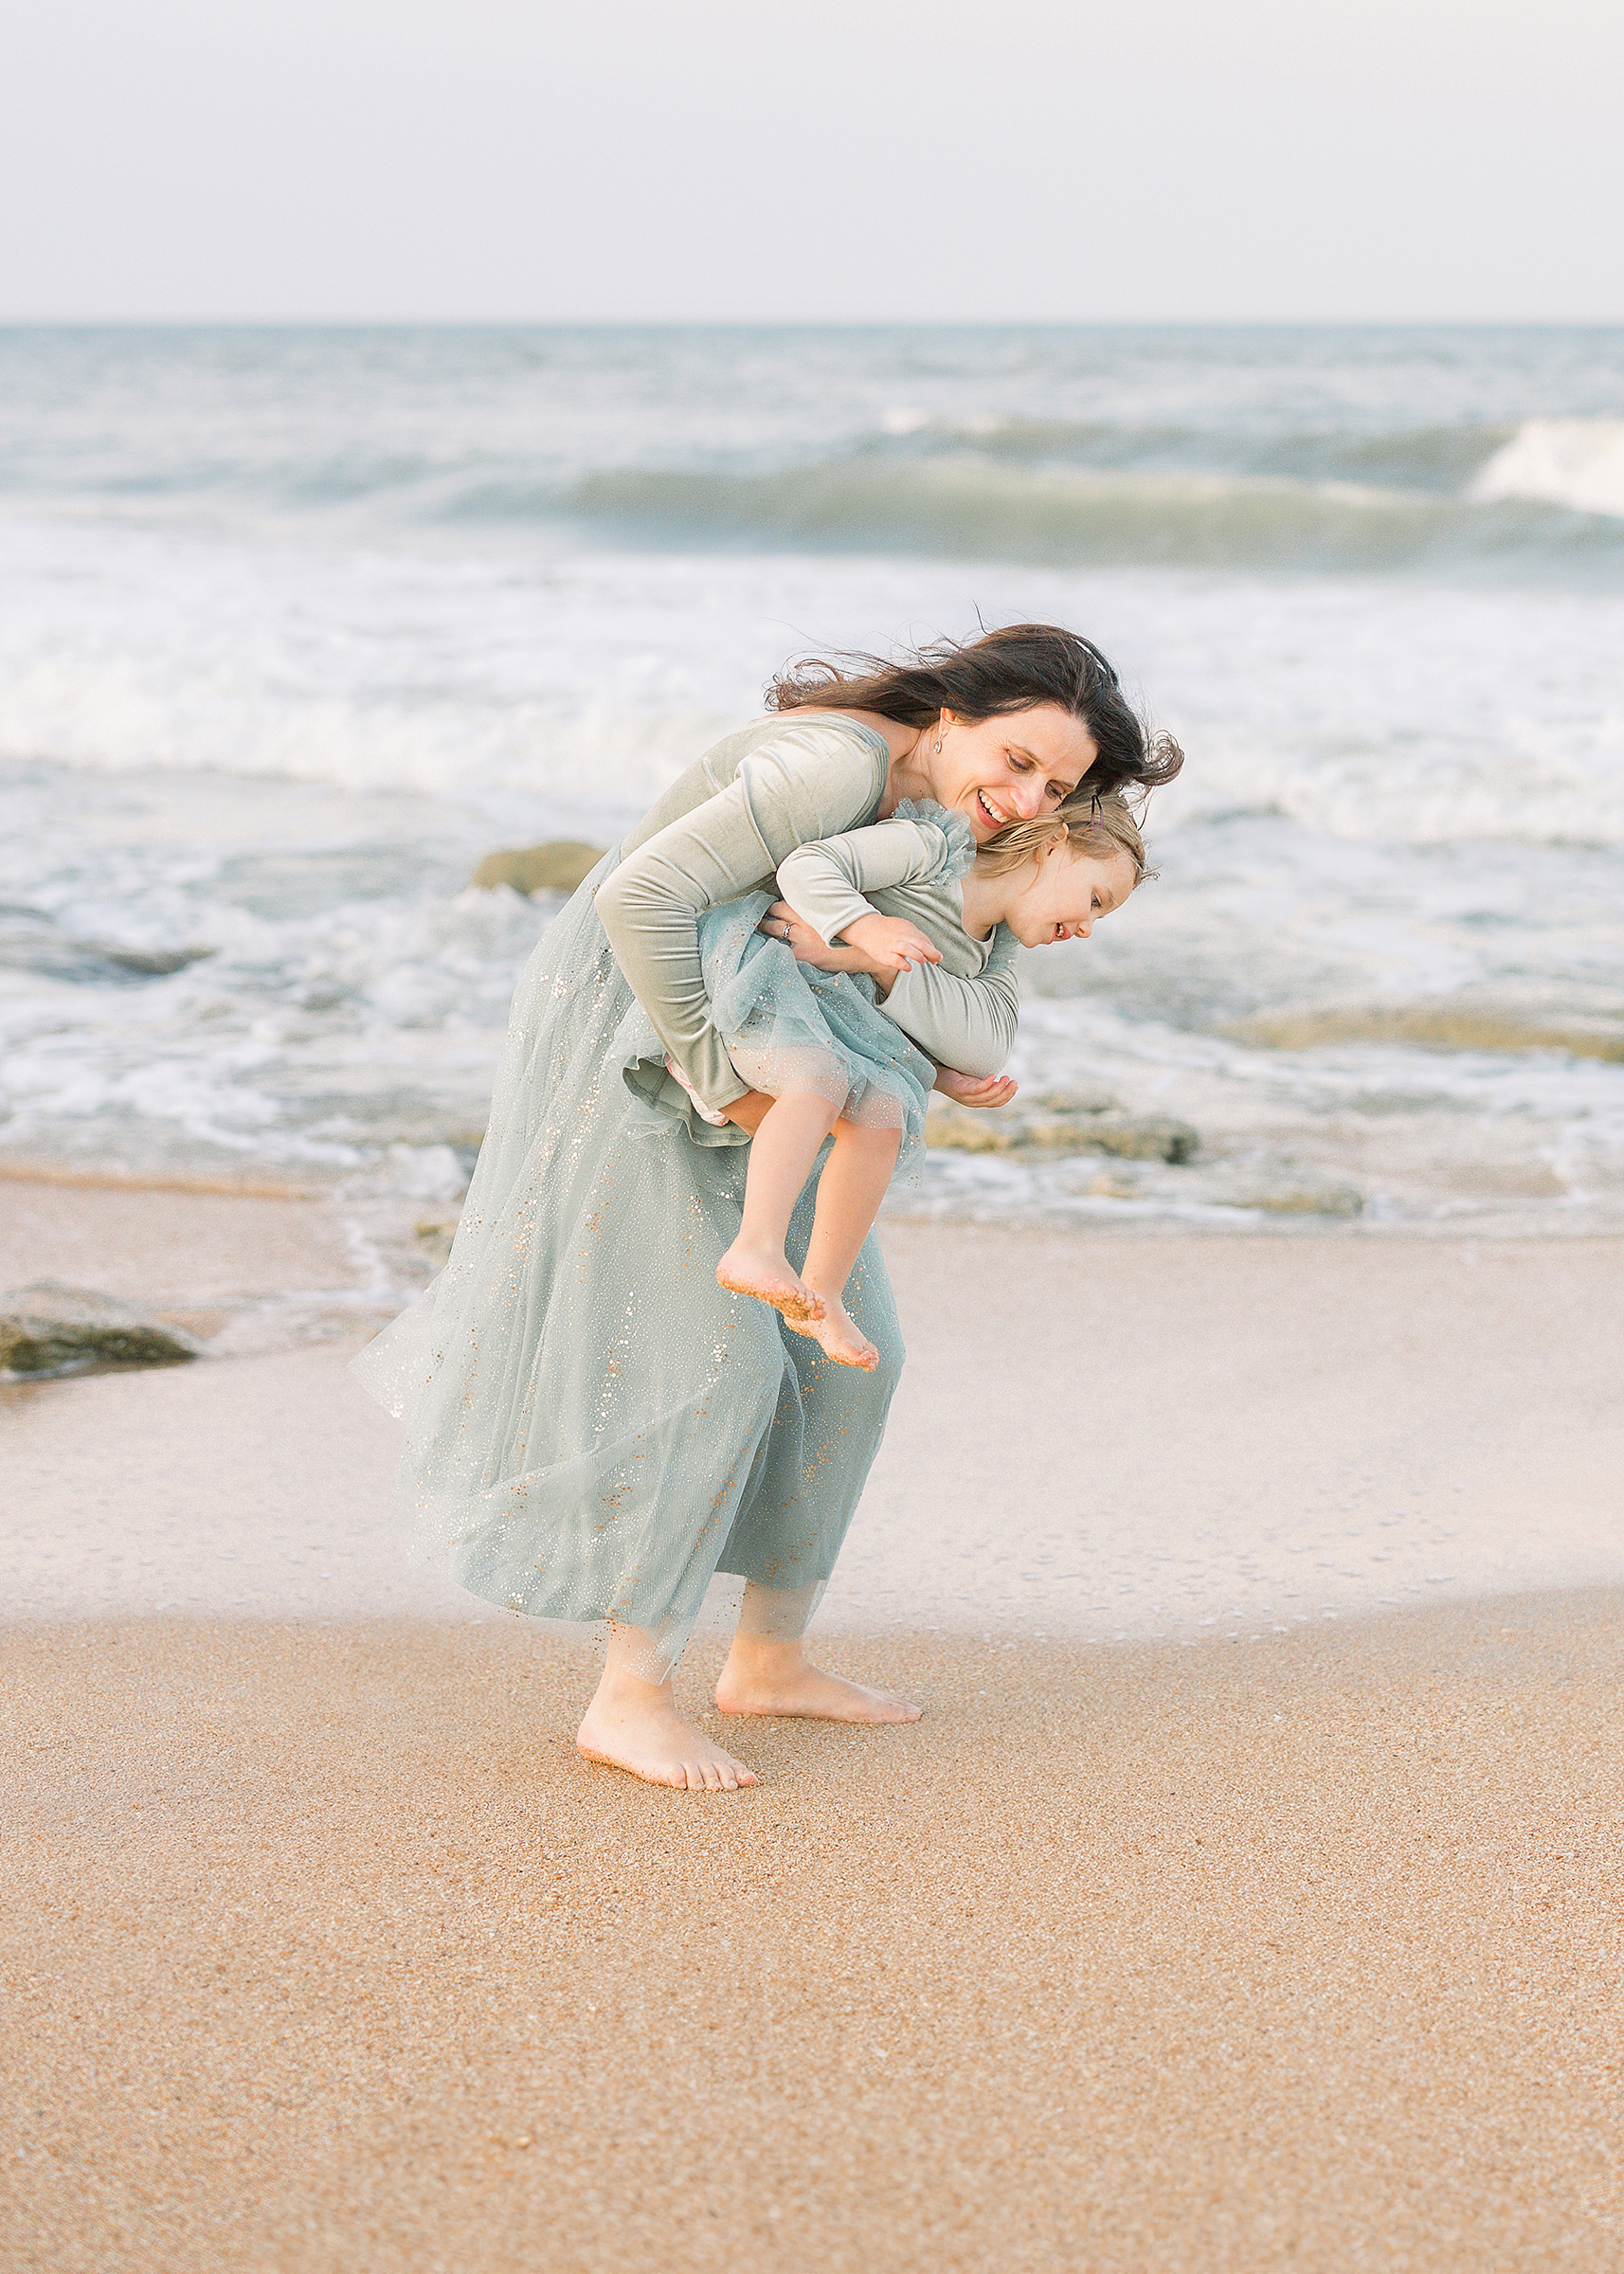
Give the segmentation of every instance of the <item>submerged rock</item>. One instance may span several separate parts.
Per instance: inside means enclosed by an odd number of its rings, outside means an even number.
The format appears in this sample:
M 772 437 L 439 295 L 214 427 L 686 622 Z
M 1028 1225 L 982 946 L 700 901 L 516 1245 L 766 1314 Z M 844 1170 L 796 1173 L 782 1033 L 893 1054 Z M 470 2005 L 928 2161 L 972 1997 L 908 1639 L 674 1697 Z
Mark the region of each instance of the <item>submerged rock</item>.
M 168 977 L 215 954 L 214 948 L 195 947 L 168 950 L 130 948 L 60 934 L 45 929 L 14 928 L 0 943 L 0 964 L 77 984 L 135 984 Z
M 1538 1021 L 1512 1010 L 1444 1002 L 1361 1006 L 1264 1016 L 1226 1023 L 1218 1030 L 1229 1038 L 1253 1046 L 1292 1051 L 1364 1043 L 1394 1043 L 1438 1050 L 1495 1053 L 1551 1051 L 1609 1062 L 1624 1062 L 1624 1031 L 1597 1024 L 1580 1027 Z
M 30 1377 L 47 1376 L 94 1366 L 152 1366 L 180 1363 L 200 1356 L 202 1345 L 190 1333 L 99 1292 L 44 1280 L 0 1296 L 0 1371 Z
M 1277 1216 L 1325 1216 L 1342 1218 L 1353 1218 L 1365 1212 L 1364 1195 L 1353 1186 L 1328 1184 L 1272 1190 L 1262 1190 L 1237 1203 Z
M 1128 1114 L 1114 1098 L 1104 1092 L 1050 1091 L 996 1110 L 965 1109 L 941 1097 L 932 1098 L 926 1121 L 928 1145 L 983 1154 L 1065 1156 L 1092 1153 L 1137 1160 L 1157 1160 L 1175 1164 L 1188 1160 L 1199 1147 L 1199 1134 L 1191 1125 L 1168 1116 Z
M 572 893 L 603 857 L 603 849 L 575 840 L 551 840 L 532 847 L 496 851 L 480 859 L 470 880 L 476 888 L 492 889 L 506 885 L 527 895 L 543 890 Z
M 418 1218 L 413 1227 L 416 1243 L 436 1271 L 443 1267 L 448 1259 L 460 1221 L 458 1214 Z

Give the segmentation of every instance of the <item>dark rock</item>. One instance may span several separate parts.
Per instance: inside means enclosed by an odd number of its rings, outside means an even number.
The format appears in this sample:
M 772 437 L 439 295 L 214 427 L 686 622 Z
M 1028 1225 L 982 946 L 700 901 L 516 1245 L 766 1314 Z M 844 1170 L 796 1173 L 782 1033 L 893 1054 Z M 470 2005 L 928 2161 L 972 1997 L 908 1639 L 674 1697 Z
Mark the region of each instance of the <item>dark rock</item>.
M 180 1363 L 200 1356 L 202 1345 L 189 1333 L 98 1292 L 45 1280 L 0 1296 L 0 1371 L 34 1378 L 100 1366 L 150 1366 Z
M 212 948 L 190 948 L 173 950 L 147 950 L 109 948 L 99 951 L 110 969 L 133 980 L 170 976 L 200 961 L 210 959 L 216 952 Z
M 1035 1093 L 1008 1108 L 993 1110 L 962 1108 L 946 1099 L 932 1099 L 926 1126 L 929 1145 L 981 1154 L 1063 1156 L 1104 1154 L 1119 1158 L 1183 1163 L 1199 1148 L 1199 1134 L 1192 1126 L 1170 1117 L 1129 1115 L 1107 1093 L 1057 1091 Z
M 1173 1165 L 1187 1162 L 1199 1148 L 1200 1135 L 1193 1126 L 1169 1116 L 1103 1116 L 1090 1127 L 1090 1132 L 1082 1148 L 1126 1159 L 1146 1160 L 1158 1159 Z
M 572 840 L 553 840 L 529 848 L 503 850 L 487 855 L 477 866 L 470 881 L 477 888 L 493 889 L 505 885 L 528 895 L 543 890 L 572 893 L 603 857 L 603 849 Z
M 0 966 L 24 969 L 40 975 L 79 984 L 135 984 L 170 976 L 215 954 L 210 948 L 191 948 L 171 950 L 143 950 L 70 937 L 45 929 L 11 927 L 0 939 Z

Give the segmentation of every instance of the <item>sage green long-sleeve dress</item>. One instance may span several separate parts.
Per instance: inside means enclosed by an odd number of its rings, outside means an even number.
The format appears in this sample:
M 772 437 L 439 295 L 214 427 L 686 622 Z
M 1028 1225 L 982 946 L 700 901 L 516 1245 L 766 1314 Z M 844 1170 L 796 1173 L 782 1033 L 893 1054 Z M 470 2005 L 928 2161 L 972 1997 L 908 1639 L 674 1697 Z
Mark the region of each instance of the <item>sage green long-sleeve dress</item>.
M 872 1237 L 853 1272 L 846 1307 L 881 1354 L 874 1373 L 835 1365 L 766 1306 L 718 1287 L 714 1268 L 739 1229 L 748 1140 L 734 1126 L 711 1127 L 666 1064 L 671 1057 L 702 1103 L 717 1110 L 746 1091 L 710 1019 L 696 941 L 703 910 L 771 883 L 793 848 L 875 821 L 890 758 L 882 737 L 836 714 L 790 714 L 732 734 L 686 772 L 621 847 L 607 855 L 544 934 L 518 984 L 482 1148 L 448 1264 L 424 1295 L 354 1362 L 364 1386 L 407 1423 L 399 1484 L 416 1548 L 477 1596 L 523 1613 L 639 1629 L 648 1639 L 639 1670 L 658 1679 L 679 1656 L 713 1573 L 724 1570 L 782 1592 L 801 1623 L 829 1576 L 878 1444 L 904 1354 L 884 1266 Z M 1015 1033 L 1014 945 L 1002 934 L 981 976 L 965 980 L 929 966 L 899 976 L 887 1008 L 934 1060 L 977 1074 L 1000 1070 Z M 797 1209 L 787 1251 L 799 1265 L 810 1229 L 815 1178 Z

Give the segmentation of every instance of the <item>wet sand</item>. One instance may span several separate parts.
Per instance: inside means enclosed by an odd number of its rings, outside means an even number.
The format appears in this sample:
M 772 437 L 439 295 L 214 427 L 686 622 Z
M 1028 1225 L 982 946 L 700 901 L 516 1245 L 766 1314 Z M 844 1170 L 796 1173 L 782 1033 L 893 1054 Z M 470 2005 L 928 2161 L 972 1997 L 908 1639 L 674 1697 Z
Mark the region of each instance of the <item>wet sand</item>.
M 7 2265 L 85 2271 L 650 2268 L 1615 2268 L 1624 2257 L 1618 2199 L 1623 1599 L 1595 1594 L 1448 1608 L 1236 1648 L 1077 1651 L 929 1639 L 830 1646 L 836 1663 L 906 1687 L 928 1709 L 908 1730 L 727 1724 L 765 1779 L 749 1794 L 672 1796 L 578 1760 L 568 1735 L 591 1658 L 501 1625 L 144 1622 L 14 1629 L 6 1642 L 8 1754 L 22 1766 L 5 1833 Z M 719 1653 L 702 1641 L 684 1674 L 695 1700 Z
M 1624 1240 L 1452 1241 L 1095 1236 L 896 1223 L 883 1233 L 910 1355 L 885 1440 L 818 1620 L 820 1632 L 1016 1632 L 1083 1640 L 1241 1637 L 1423 1603 L 1557 1587 L 1624 1585 Z M 295 1616 L 480 1615 L 483 1606 L 403 1559 L 388 1502 L 399 1433 L 345 1371 L 358 1342 L 394 1308 L 380 1254 L 429 1268 L 370 1224 L 357 1231 L 332 1202 L 0 1184 L 0 1286 L 45 1275 L 91 1285 L 213 1333 L 209 1359 L 186 1368 L 0 1387 L 0 1503 L 11 1520 L 4 1597 L 9 1616 L 116 1616 L 161 1610 Z

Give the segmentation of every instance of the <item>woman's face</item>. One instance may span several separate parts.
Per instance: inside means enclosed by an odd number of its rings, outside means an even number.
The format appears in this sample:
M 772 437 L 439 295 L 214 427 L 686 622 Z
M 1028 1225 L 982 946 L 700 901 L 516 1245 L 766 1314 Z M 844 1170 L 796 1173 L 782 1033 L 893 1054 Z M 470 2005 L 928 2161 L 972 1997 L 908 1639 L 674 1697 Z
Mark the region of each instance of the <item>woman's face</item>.
M 945 711 L 939 729 L 925 735 L 921 757 L 938 803 L 966 815 L 980 843 L 1009 822 L 1053 812 L 1088 773 L 1098 753 L 1087 726 L 1057 705 L 1044 704 L 982 721 L 965 721 Z M 939 755 L 934 748 L 938 731 L 943 744 Z
M 1095 922 L 1123 905 L 1136 885 L 1135 862 L 1125 849 L 1117 849 L 1108 860 L 1074 851 L 1062 840 L 1043 851 L 1037 858 L 1032 875 L 1007 907 L 1004 919 L 1023 947 L 1035 948 L 1090 935 Z

